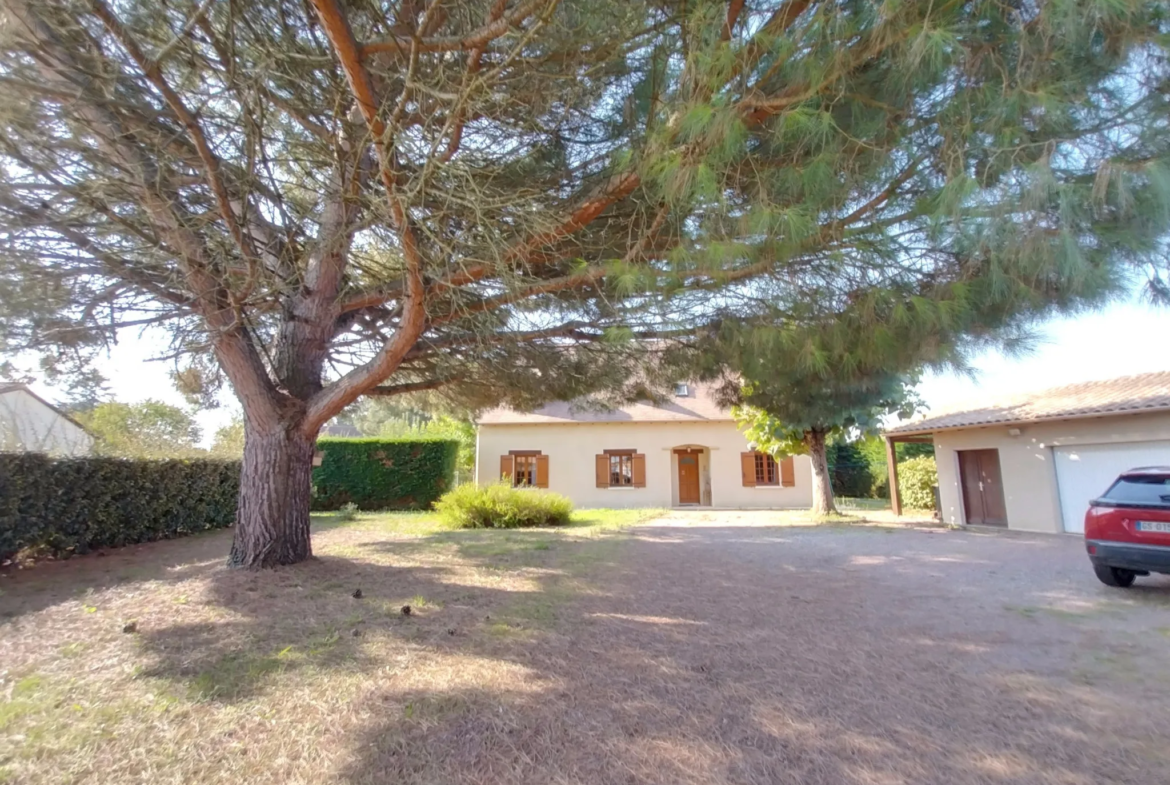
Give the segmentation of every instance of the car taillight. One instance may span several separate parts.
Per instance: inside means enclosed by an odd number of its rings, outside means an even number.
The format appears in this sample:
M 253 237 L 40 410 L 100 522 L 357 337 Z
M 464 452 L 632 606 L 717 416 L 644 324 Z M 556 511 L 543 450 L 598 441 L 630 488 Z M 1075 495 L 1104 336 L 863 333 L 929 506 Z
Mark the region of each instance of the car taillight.
M 1089 555 L 1095 555 L 1097 550 L 1096 545 L 1090 544 L 1085 547 L 1087 547 L 1087 551 Z

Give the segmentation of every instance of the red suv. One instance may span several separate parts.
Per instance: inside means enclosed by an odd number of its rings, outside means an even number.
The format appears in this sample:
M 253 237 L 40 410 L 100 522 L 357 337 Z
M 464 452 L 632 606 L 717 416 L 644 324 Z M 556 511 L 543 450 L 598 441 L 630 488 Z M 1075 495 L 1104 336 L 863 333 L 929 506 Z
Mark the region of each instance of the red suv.
M 1125 588 L 1132 585 L 1136 576 L 1154 572 L 1170 574 L 1170 467 L 1144 467 L 1133 469 L 1122 474 L 1100 498 L 1092 501 L 1086 514 L 1084 531 L 1086 548 L 1097 577 L 1106 585 Z

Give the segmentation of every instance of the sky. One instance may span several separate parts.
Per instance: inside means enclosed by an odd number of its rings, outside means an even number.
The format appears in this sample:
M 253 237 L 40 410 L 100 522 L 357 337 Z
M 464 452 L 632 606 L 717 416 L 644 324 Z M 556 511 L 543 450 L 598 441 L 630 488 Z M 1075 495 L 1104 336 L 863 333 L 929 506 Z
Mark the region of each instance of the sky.
M 975 378 L 949 373 L 927 373 L 919 386 L 919 393 L 929 410 L 937 413 L 969 404 L 983 404 L 992 399 L 1074 383 L 1156 371 L 1170 371 L 1170 308 L 1151 307 L 1136 297 L 1098 311 L 1052 320 L 1038 327 L 1035 350 L 1023 357 L 1007 357 L 993 350 L 972 357 Z M 160 335 L 127 333 L 98 365 L 109 381 L 109 389 L 115 401 L 136 402 L 151 398 L 187 408 L 184 398 L 173 388 L 169 376 L 170 363 L 149 361 L 167 345 Z M 227 424 L 239 413 L 239 406 L 227 391 L 219 409 L 201 411 L 195 416 L 202 430 L 204 444 L 209 444 L 216 429 Z M 61 400 L 59 392 L 43 384 L 34 383 L 34 390 L 51 401 Z
M 170 377 L 174 362 L 151 359 L 166 353 L 169 343 L 167 337 L 159 332 L 123 331 L 116 345 L 95 364 L 107 381 L 108 399 L 129 403 L 155 399 L 191 411 L 191 406 L 175 388 Z M 225 390 L 219 395 L 221 403 L 218 408 L 202 410 L 194 414 L 201 431 L 203 446 L 209 446 L 216 430 L 230 423 L 241 411 L 230 391 Z M 31 386 L 34 392 L 54 403 L 63 401 L 62 393 L 52 387 L 35 381 Z
M 1135 297 L 1100 310 L 1049 321 L 1036 329 L 1037 344 L 1032 352 L 1021 357 L 1006 357 L 998 351 L 987 351 L 972 359 L 976 375 L 973 379 L 956 373 L 926 374 L 917 390 L 931 410 L 937 413 L 971 404 L 982 405 L 992 399 L 1076 383 L 1158 371 L 1170 371 L 1170 346 L 1165 342 L 1170 335 L 1170 308 L 1152 306 Z

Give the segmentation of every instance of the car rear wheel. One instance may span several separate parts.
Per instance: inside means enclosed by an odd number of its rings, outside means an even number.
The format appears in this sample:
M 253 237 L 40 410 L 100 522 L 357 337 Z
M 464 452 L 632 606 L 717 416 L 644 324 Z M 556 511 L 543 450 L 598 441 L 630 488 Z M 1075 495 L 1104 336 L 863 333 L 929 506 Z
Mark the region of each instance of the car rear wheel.
M 1100 581 L 1106 585 L 1113 587 L 1128 588 L 1134 583 L 1136 576 L 1135 572 L 1127 569 L 1111 567 L 1103 565 L 1094 565 L 1094 570 Z

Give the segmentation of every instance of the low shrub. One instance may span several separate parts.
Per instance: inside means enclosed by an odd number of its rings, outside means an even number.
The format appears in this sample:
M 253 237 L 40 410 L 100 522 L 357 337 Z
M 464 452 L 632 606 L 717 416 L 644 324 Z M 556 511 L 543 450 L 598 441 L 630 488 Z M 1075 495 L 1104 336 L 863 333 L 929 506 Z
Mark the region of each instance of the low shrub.
M 935 507 L 933 488 L 938 482 L 937 466 L 934 458 L 929 456 L 920 456 L 898 462 L 898 482 L 903 506 L 907 508 L 929 510 Z
M 0 453 L 0 562 L 24 550 L 57 556 L 176 537 L 231 526 L 235 519 L 240 475 L 240 462 L 215 460 L 155 460 L 96 457 L 53 459 L 40 454 Z
M 853 443 L 861 454 L 864 461 L 868 463 L 872 481 L 868 494 L 873 498 L 890 499 L 885 441 L 883 437 L 871 434 Z M 896 456 L 900 467 L 908 460 L 919 457 L 934 457 L 933 443 L 900 442 L 895 445 Z
M 312 478 L 313 486 L 312 509 L 321 511 L 338 510 L 350 503 L 363 510 L 406 509 L 427 509 L 445 492 L 454 485 L 454 473 L 459 443 L 453 440 L 433 439 L 323 438 L 317 441 L 317 449 L 323 454 L 322 465 L 314 468 Z
M 502 482 L 489 485 L 462 484 L 443 496 L 434 506 L 445 524 L 458 528 L 514 528 L 567 525 L 574 506 L 567 497 L 544 490 L 514 487 Z

